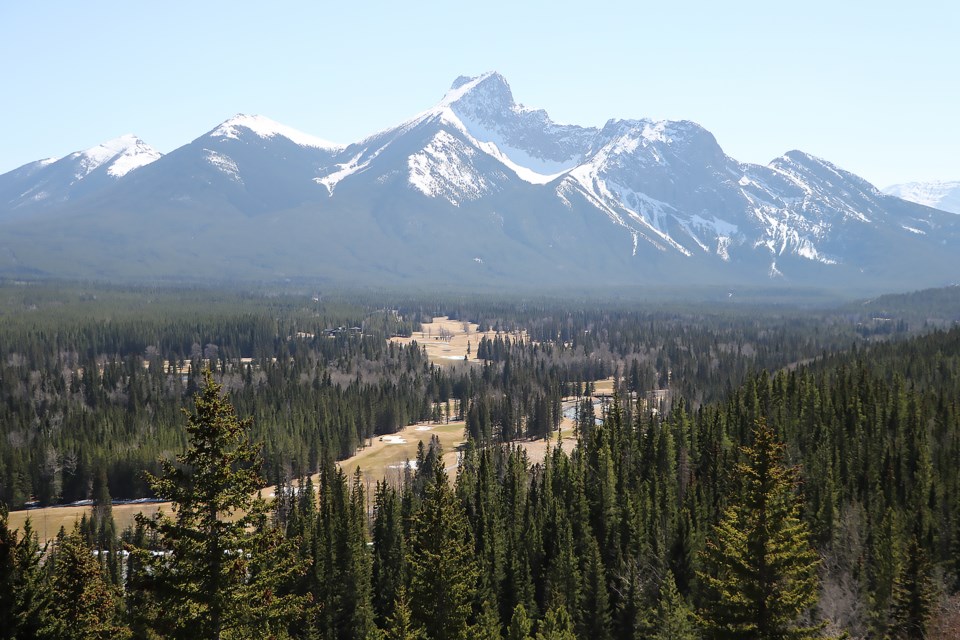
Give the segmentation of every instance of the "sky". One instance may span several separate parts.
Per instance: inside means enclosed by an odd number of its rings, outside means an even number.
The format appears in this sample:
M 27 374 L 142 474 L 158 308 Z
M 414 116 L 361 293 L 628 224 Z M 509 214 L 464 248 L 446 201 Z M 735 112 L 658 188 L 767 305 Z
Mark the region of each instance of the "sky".
M 598 127 L 611 118 L 691 119 L 711 131 L 727 154 L 744 162 L 765 163 L 795 148 L 827 159 L 881 187 L 913 180 L 960 180 L 960 4 L 951 0 L 903 2 L 849 0 L 755 1 L 590 2 L 488 1 L 476 3 L 353 0 L 348 2 L 278 0 L 265 2 L 203 0 L 152 2 L 1 0 L 0 13 L 0 174 L 37 159 L 64 155 L 130 132 L 165 153 L 206 133 L 236 113 L 259 114 L 322 138 L 346 144 L 400 123 L 437 102 L 456 77 L 496 70 L 506 77 L 518 102 L 545 110 L 558 122 Z

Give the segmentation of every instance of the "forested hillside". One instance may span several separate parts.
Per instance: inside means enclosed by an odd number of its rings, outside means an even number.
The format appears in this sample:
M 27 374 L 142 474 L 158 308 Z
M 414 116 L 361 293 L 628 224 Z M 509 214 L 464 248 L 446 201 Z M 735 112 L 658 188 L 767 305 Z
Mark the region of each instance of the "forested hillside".
M 73 533 L 65 532 L 41 555 L 33 532 L 0 529 L 0 627 L 14 637 L 57 637 L 58 621 L 70 615 L 78 630 L 118 637 L 210 637 L 377 638 L 765 638 L 838 636 L 881 638 L 957 637 L 956 592 L 960 583 L 960 328 L 914 333 L 906 320 L 816 312 L 704 311 L 595 306 L 571 309 L 543 301 L 512 305 L 390 303 L 388 309 L 296 300 L 250 301 L 237 316 L 235 299 L 204 306 L 198 298 L 160 319 L 141 309 L 104 320 L 88 308 L 32 324 L 19 312 L 4 327 L 3 391 L 3 499 L 94 497 L 97 506 Z M 465 418 L 468 437 L 455 469 L 444 469 L 437 441 L 422 448 L 400 482 L 369 486 L 334 465 L 366 436 L 434 415 L 435 404 L 448 402 Z M 439 312 L 468 315 L 491 327 L 527 329 L 528 340 L 499 336 L 476 345 L 485 363 L 432 364 L 419 348 L 390 346 L 385 338 Z M 152 494 L 181 504 L 174 521 L 143 518 L 135 529 L 117 533 L 110 514 L 110 495 Z M 560 398 L 578 396 L 576 447 L 552 446 L 541 463 L 509 441 L 522 438 L 556 439 Z M 278 497 L 269 507 L 252 497 L 249 487 L 279 481 Z M 614 377 L 614 391 L 603 401 L 590 396 L 594 382 Z M 88 475 L 66 472 L 64 452 L 74 452 Z M 363 333 L 326 335 L 324 328 L 360 326 Z M 162 360 L 190 366 L 190 374 L 170 373 Z M 650 401 L 654 390 L 668 391 L 668 407 Z M 65 367 L 62 352 L 76 351 L 76 366 Z M 56 460 L 33 476 L 33 460 Z M 120 432 L 100 431 L 111 416 Z M 182 453 L 177 465 L 155 462 Z M 302 478 L 319 469 L 317 483 Z

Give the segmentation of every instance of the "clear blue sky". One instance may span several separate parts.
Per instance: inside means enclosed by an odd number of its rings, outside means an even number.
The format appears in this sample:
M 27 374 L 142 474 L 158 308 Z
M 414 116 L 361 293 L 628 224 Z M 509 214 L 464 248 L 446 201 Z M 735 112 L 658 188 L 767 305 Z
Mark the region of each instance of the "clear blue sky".
M 903 2 L 845 0 L 789 2 L 531 2 L 326 2 L 321 0 L 261 2 L 199 0 L 155 2 L 1 0 L 0 7 L 0 174 L 35 159 L 64 155 L 125 133 L 135 133 L 162 152 L 170 152 L 238 112 L 261 114 L 314 135 L 345 144 L 402 121 L 438 101 L 455 77 L 497 70 L 507 78 L 519 103 L 545 108 L 556 121 L 598 126 L 610 118 L 690 118 L 712 131 L 725 151 L 739 160 L 764 163 L 794 147 L 824 157 L 882 187 L 908 180 L 960 179 L 960 7 L 954 0 Z

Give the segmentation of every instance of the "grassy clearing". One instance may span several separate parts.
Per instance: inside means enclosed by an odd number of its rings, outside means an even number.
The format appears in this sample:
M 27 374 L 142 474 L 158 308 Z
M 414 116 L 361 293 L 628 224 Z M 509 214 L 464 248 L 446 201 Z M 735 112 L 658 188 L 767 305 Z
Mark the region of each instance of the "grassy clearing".
M 369 445 L 350 458 L 341 462 L 340 467 L 350 477 L 359 468 L 366 484 L 372 484 L 385 478 L 392 481 L 398 481 L 403 475 L 405 464 L 409 461 L 415 461 L 418 445 L 422 441 L 425 447 L 434 434 L 438 437 L 444 452 L 444 463 L 451 475 L 455 474 L 457 449 L 464 441 L 465 422 L 460 421 L 447 424 L 421 424 L 409 426 L 391 436 L 376 437 L 369 441 Z
M 90 515 L 93 507 L 87 506 L 65 506 L 15 511 L 9 512 L 8 523 L 11 529 L 22 529 L 27 519 L 31 519 L 31 525 L 38 534 L 41 544 L 55 538 L 61 527 L 69 532 L 75 523 L 81 519 L 83 515 Z M 119 532 L 134 525 L 136 514 L 141 512 L 148 516 L 152 516 L 162 507 L 166 512 L 170 513 L 170 503 L 140 503 L 113 506 L 113 516 Z
M 481 338 L 486 337 L 492 341 L 499 333 L 494 331 L 480 332 L 478 324 L 452 320 L 445 316 L 433 317 L 432 323 L 422 323 L 422 331 L 415 332 L 409 337 L 396 337 L 389 339 L 396 344 L 408 344 L 413 341 L 426 348 L 428 359 L 435 364 L 452 364 L 463 361 L 478 362 L 476 355 Z M 500 332 L 500 336 L 509 336 L 514 339 L 526 338 L 525 332 L 506 333 Z

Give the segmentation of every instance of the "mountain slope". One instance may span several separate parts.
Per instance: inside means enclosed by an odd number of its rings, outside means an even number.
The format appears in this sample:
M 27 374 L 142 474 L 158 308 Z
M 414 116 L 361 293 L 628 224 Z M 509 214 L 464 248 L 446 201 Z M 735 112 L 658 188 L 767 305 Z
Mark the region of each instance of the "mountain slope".
M 136 169 L 147 165 L 160 158 L 161 154 L 133 135 L 128 134 L 106 142 L 86 150 L 73 153 L 60 159 L 49 159 L 33 162 L 0 176 L 0 216 L 10 217 L 20 211 L 27 216 L 32 209 L 53 207 L 108 187 Z

